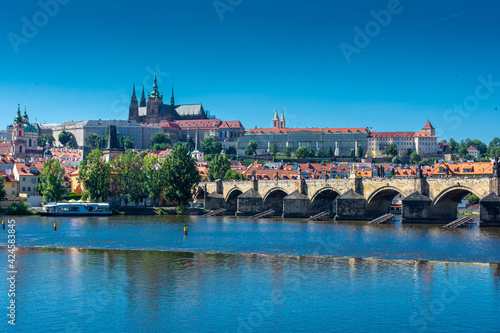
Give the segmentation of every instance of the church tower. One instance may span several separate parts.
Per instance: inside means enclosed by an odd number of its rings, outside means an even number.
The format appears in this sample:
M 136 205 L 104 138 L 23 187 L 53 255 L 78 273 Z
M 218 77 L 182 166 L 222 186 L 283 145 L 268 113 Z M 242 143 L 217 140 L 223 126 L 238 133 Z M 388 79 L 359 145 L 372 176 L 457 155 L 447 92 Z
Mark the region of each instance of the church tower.
M 276 109 L 275 114 L 273 120 L 273 129 L 277 129 L 280 128 L 280 121 L 279 119 L 277 110 Z
M 429 120 L 428 120 L 422 129 L 423 132 L 426 132 L 434 136 L 435 136 L 435 129 L 431 124 Z
M 153 86 L 153 90 L 149 96 L 148 94 L 147 109 L 147 118 L 148 122 L 152 122 L 156 123 L 161 121 L 160 112 L 163 105 L 163 95 L 158 91 L 157 78 L 155 73 L 154 83 Z M 170 121 L 172 119 L 166 119 Z
M 133 87 L 133 92 L 129 109 L 129 120 L 134 120 L 138 121 L 138 101 L 136 96 L 135 85 L 135 83 Z
M 282 111 L 280 122 L 279 121 L 280 128 L 284 129 L 285 127 L 286 129 L 286 122 L 284 116 L 284 112 Z
M 174 89 L 172 85 L 172 89 L 171 102 L 171 106 L 175 106 L 174 91 Z
M 143 85 L 142 94 L 142 95 L 140 103 L 140 107 L 146 107 L 147 105 L 146 99 L 145 96 L 144 86 Z
M 11 152 L 14 157 L 18 158 L 22 158 L 26 157 L 26 140 L 24 137 L 24 120 L 20 112 L 20 105 L 18 104 L 17 114 L 14 120 L 12 136 L 12 141 Z

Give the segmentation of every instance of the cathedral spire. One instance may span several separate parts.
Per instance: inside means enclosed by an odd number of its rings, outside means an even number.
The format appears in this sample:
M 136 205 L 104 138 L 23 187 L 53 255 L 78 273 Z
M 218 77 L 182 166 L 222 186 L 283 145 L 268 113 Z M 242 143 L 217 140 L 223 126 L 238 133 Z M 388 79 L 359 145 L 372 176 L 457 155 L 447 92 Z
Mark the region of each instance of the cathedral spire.
M 142 95 L 140 103 L 140 107 L 145 107 L 147 106 L 146 102 L 145 93 L 144 87 L 143 85 L 142 94 Z
M 274 121 L 278 121 L 279 119 L 278 115 L 278 111 L 276 109 L 275 114 L 273 120 Z
M 132 98 L 136 98 L 136 96 L 135 83 L 133 86 L 133 93 Z
M 284 122 L 285 120 L 284 116 L 284 112 L 282 111 L 281 117 L 280 121 Z
M 174 94 L 174 89 L 172 85 L 172 89 L 171 102 L 171 106 L 174 106 L 175 105 Z
M 153 91 L 151 93 L 151 97 L 154 98 L 159 98 L 160 96 L 160 94 L 158 90 L 157 80 L 156 71 L 155 74 L 153 87 Z

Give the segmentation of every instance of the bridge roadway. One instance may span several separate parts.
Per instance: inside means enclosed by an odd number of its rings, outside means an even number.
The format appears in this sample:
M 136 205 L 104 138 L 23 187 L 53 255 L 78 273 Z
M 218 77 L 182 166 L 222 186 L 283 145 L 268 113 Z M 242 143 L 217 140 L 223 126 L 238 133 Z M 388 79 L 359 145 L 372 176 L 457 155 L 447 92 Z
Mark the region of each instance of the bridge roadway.
M 348 179 L 281 180 L 262 180 L 258 181 L 254 178 L 248 181 L 218 181 L 201 183 L 197 191 L 196 197 L 205 199 L 206 208 L 211 209 L 225 208 L 227 214 L 252 215 L 270 209 L 275 210 L 276 214 L 285 217 L 308 217 L 312 214 L 327 211 L 338 220 L 368 220 L 387 213 L 395 196 L 400 194 L 404 197 L 403 201 L 402 216 L 403 222 L 434 223 L 447 223 L 456 219 L 458 203 L 470 192 L 480 197 L 480 218 L 483 225 L 500 225 L 499 177 L 462 177 L 424 178 L 420 177 L 396 178 L 358 178 L 352 177 Z

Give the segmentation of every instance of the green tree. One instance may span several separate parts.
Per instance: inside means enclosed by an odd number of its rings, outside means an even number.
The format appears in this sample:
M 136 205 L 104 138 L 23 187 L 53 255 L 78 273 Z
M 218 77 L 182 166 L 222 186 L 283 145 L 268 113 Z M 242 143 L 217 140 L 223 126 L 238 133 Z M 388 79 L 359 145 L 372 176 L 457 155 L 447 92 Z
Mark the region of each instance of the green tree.
M 229 155 L 237 155 L 237 152 L 235 147 L 233 146 L 229 146 L 227 149 L 226 154 Z
M 389 156 L 394 156 L 398 155 L 398 149 L 396 145 L 397 144 L 391 143 L 383 152 L 384 155 Z
M 308 152 L 308 156 L 306 157 L 315 157 L 315 150 L 312 148 L 310 148 Z
M 140 159 L 144 159 L 144 157 L 148 155 L 150 151 L 151 150 L 148 149 L 144 150 L 139 153 L 139 157 Z
M 84 145 L 90 147 L 99 147 L 100 145 L 100 136 L 95 133 L 89 132 L 85 137 L 84 141 Z
M 160 202 L 161 197 L 164 187 L 165 183 L 164 174 L 164 170 L 158 158 L 154 156 L 150 156 L 146 155 L 143 159 L 143 177 L 144 185 L 145 189 L 149 196 L 152 200 L 154 205 Z
M 467 195 L 466 198 L 467 199 L 468 199 L 469 204 L 473 205 L 478 204 L 479 204 L 480 198 L 474 194 L 470 193 L 472 194 Z
M 126 207 L 130 201 L 138 204 L 140 197 L 144 194 L 143 181 L 144 183 L 142 168 L 142 162 L 136 154 L 131 151 L 128 151 L 116 157 L 111 163 L 114 173 L 113 171 L 112 179 L 117 188 L 118 194 L 124 201 Z
M 424 158 L 423 160 L 422 158 L 421 164 L 424 165 L 429 165 L 429 166 L 433 165 L 433 162 L 430 160 L 426 158 Z
M 359 146 L 361 147 L 358 147 L 358 156 L 356 157 L 360 158 L 363 158 L 364 156 L 364 154 L 363 147 Z
M 480 154 L 485 154 L 487 152 L 487 148 L 486 144 L 485 144 L 481 141 L 477 139 L 475 139 L 471 141 L 471 145 L 480 151 Z
M 246 176 L 233 169 L 229 169 L 226 173 L 224 177 L 224 180 L 228 181 L 233 180 L 246 180 L 247 178 Z
M 455 141 L 452 137 L 449 142 L 450 152 L 452 153 L 456 153 L 454 154 L 458 153 L 458 147 L 459 145 L 457 141 Z
M 227 172 L 230 168 L 231 164 L 227 157 L 222 155 L 215 155 L 210 163 L 208 168 L 207 175 L 210 181 L 213 181 L 219 179 L 223 179 Z
M 206 154 L 220 154 L 222 150 L 222 146 L 221 143 L 215 141 L 213 137 L 207 137 L 201 144 L 201 145 L 200 149 Z
M 181 145 L 177 145 L 173 149 L 171 154 L 167 157 L 163 166 L 165 169 L 165 186 L 163 193 L 165 198 L 170 201 L 175 201 L 186 205 L 191 197 L 192 199 L 194 187 L 201 181 L 201 177 L 193 159 L 185 146 Z
M 39 176 L 38 181 L 38 190 L 42 195 L 45 202 L 56 202 L 60 201 L 65 191 L 62 186 L 62 181 L 63 183 L 65 173 L 63 167 L 58 159 L 53 160 L 49 159 L 44 162 L 43 167 Z
M 245 150 L 245 155 L 255 155 L 257 150 L 258 144 L 255 140 L 250 140 L 250 141 L 247 146 Z
M 3 177 L 0 176 L 0 201 L 4 201 L 3 200 L 6 196 L 7 194 L 5 189 Z
M 394 158 L 393 156 L 392 163 L 396 164 L 400 164 L 402 163 L 402 159 L 398 156 L 395 156 Z
M 414 165 L 419 163 L 422 159 L 420 155 L 419 155 L 415 152 L 413 152 L 410 157 L 410 164 Z
M 299 159 L 303 159 L 308 157 L 308 152 L 306 147 L 300 147 L 296 150 L 295 155 L 295 157 Z
M 130 149 L 134 149 L 135 145 L 133 138 L 129 136 L 123 136 L 119 138 L 119 143 L 122 148 L 127 150 Z
M 492 158 L 500 156 L 500 138 L 496 137 L 488 144 L 487 151 L 487 155 Z
M 328 148 L 328 150 L 326 155 L 328 158 L 332 158 L 334 155 L 334 153 L 331 146 Z
M 350 152 L 350 155 L 349 155 L 352 160 L 356 159 L 355 158 L 355 151 L 353 148 Z
M 406 155 L 408 156 L 411 156 L 412 152 L 413 154 L 413 149 L 412 148 L 408 148 L 406 151 Z
M 75 140 L 74 135 L 70 132 L 68 132 L 64 130 L 62 130 L 59 135 L 58 138 L 58 139 L 61 144 L 61 145 L 65 146 L 70 142 L 74 140 Z
M 88 192 L 89 190 L 90 200 L 95 201 L 104 201 L 108 198 L 110 186 L 111 170 L 109 163 L 103 161 L 103 151 L 96 149 L 80 162 L 78 179 L 83 185 Z
M 278 152 L 278 147 L 276 143 L 274 142 L 270 145 L 269 150 L 269 151 L 273 157 L 277 157 L 276 156 Z
M 37 142 L 38 147 L 45 147 L 45 146 L 47 142 L 52 146 L 54 145 L 55 140 L 53 136 L 49 134 L 43 134 L 38 137 Z
M 291 157 L 292 151 L 292 147 L 290 146 L 286 146 L 285 149 L 284 153 L 286 157 Z
M 171 140 L 168 136 L 163 133 L 156 133 L 152 136 L 151 141 L 152 145 L 151 146 L 152 150 L 165 150 L 171 147 Z

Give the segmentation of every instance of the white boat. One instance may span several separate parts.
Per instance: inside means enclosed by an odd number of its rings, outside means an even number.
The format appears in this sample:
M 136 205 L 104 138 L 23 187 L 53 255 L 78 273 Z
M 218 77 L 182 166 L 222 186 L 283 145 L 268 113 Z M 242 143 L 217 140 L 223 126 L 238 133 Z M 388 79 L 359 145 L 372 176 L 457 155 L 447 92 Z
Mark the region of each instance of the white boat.
M 77 202 L 73 203 L 49 203 L 43 206 L 41 212 L 40 210 L 40 215 L 49 216 L 96 216 L 111 215 L 112 213 L 109 203 L 94 203 Z

